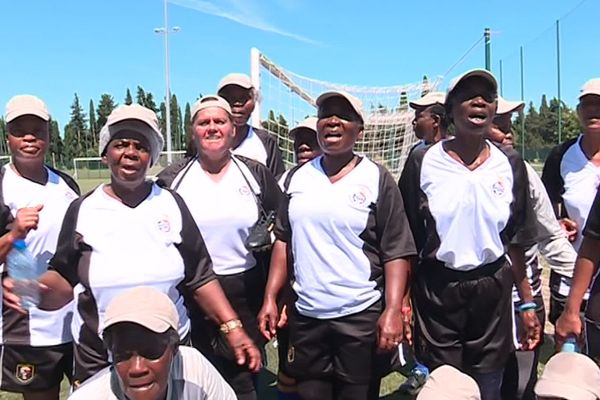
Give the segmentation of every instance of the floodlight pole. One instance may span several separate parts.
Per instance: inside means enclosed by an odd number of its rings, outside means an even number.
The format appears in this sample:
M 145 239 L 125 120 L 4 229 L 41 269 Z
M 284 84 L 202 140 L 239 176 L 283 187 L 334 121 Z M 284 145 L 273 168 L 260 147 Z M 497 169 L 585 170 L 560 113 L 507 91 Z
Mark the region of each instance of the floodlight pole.
M 171 99 L 170 90 L 170 70 L 169 39 L 169 34 L 177 32 L 181 29 L 178 27 L 174 27 L 170 30 L 168 23 L 168 0 L 163 0 L 164 18 L 164 26 L 161 28 L 154 28 L 155 33 L 159 33 L 164 34 L 165 60 L 165 109 L 166 113 L 165 120 L 167 161 L 168 165 L 172 164 L 172 139 L 171 128 L 170 103 Z
M 521 101 L 524 101 L 524 62 L 523 45 L 520 48 L 520 61 L 521 95 Z M 521 124 L 522 147 L 522 156 L 525 160 L 525 114 L 523 109 L 522 113 Z
M 491 32 L 490 28 L 485 28 L 484 32 L 485 44 L 485 69 L 489 71 L 491 71 Z
M 560 50 L 560 35 L 559 20 L 556 20 L 556 43 L 557 65 L 557 85 L 558 107 L 557 111 L 558 115 L 558 143 L 560 144 L 562 141 L 562 117 L 561 94 L 561 73 Z

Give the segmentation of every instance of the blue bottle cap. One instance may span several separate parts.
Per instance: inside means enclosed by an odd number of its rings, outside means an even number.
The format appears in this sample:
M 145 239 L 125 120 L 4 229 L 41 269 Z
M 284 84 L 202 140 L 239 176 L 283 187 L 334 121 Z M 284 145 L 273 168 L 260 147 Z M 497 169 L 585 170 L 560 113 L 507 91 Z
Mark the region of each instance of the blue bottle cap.
M 25 240 L 21 239 L 18 239 L 13 242 L 13 247 L 20 250 L 27 248 Z

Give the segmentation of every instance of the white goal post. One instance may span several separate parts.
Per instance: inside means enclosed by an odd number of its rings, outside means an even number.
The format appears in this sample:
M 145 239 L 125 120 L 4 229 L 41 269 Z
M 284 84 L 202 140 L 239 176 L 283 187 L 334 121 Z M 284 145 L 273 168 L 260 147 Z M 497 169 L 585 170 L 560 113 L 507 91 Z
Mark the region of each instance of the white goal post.
M 359 98 L 363 103 L 365 115 L 365 128 L 363 138 L 356 144 L 356 151 L 386 166 L 395 177 L 399 176 L 410 149 L 417 141 L 412 129 L 413 111 L 409 109 L 408 103 L 437 88 L 441 82 L 441 77 L 429 81 L 386 87 L 369 87 L 338 84 L 305 77 L 288 70 L 270 60 L 254 47 L 251 51 L 250 73 L 253 84 L 260 94 L 252 118 L 252 124 L 266 129 L 277 138 L 285 163 L 289 166 L 294 163 L 292 143 L 287 132 L 308 116 L 316 115 L 315 101 L 320 93 L 330 90 L 343 90 Z

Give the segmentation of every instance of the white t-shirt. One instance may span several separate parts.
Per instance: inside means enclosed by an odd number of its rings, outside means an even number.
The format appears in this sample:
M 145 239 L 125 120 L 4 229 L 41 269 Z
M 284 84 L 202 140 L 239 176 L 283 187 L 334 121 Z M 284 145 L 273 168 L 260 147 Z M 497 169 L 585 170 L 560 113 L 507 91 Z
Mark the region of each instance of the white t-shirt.
M 29 231 L 25 239 L 28 249 L 37 261 L 39 272 L 45 271 L 48 267 L 48 263 L 55 251 L 61 226 L 67 209 L 71 203 L 78 198 L 78 194 L 69 186 L 61 176 L 47 168 L 48 178 L 47 183 L 43 185 L 22 177 L 8 165 L 3 168 L 1 183 L 2 200 L 10 214 L 11 219 L 15 217 L 18 210 L 25 207 L 33 207 L 40 204 L 45 205 L 39 214 L 38 229 Z M 69 328 L 73 312 L 73 306 L 72 302 L 56 311 L 46 311 L 33 307 L 26 316 L 11 310 L 4 310 L 0 318 L 1 323 L 0 336 L 3 344 L 38 346 L 52 346 L 70 342 L 72 339 Z
M 173 360 L 170 373 L 166 400 L 236 400 L 235 393 L 219 373 L 201 353 L 190 347 L 180 346 L 178 351 Z M 112 367 L 107 367 L 88 380 L 69 397 L 70 400 L 128 400 L 120 386 L 117 374 Z

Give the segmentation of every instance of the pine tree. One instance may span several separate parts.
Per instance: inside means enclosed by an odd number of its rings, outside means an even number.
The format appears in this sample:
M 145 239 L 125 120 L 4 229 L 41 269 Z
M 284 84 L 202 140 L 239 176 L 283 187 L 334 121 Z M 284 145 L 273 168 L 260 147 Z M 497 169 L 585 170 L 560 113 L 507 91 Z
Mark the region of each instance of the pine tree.
M 65 127 L 64 131 L 65 135 L 64 149 L 65 163 L 70 164 L 73 158 L 86 156 L 85 148 L 84 147 L 85 135 L 88 129 L 86 119 L 79 101 L 78 95 L 75 92 L 74 96 L 74 100 L 71 106 L 71 117 L 69 122 Z
M 143 105 L 147 108 L 148 108 L 155 112 L 155 113 L 158 112 L 158 109 L 153 96 L 151 92 L 147 92 L 146 95 L 145 100 Z
M 5 120 L 1 117 L 0 118 L 0 155 L 7 155 L 10 153 L 9 152 L 7 144 L 7 139 L 8 133 L 6 128 L 6 124 Z
M 58 122 L 52 119 L 51 118 L 49 122 L 50 128 L 50 134 L 49 136 L 50 140 L 48 148 L 46 155 L 46 163 L 56 168 L 65 168 L 66 166 L 64 162 L 63 151 L 63 142 L 61 138 L 59 129 Z
M 125 105 L 131 105 L 133 102 L 131 93 L 129 88 L 127 88 L 126 94 L 124 102 Z
M 89 109 L 89 144 L 88 148 L 96 148 L 98 144 L 98 138 L 99 129 L 97 125 L 96 116 L 93 100 L 90 98 Z
M 144 90 L 141 86 L 137 86 L 136 102 L 140 105 L 145 106 L 146 102 L 146 94 Z
M 176 95 L 172 94 L 171 98 L 170 109 L 170 117 L 172 144 L 172 150 L 179 150 L 183 149 L 184 145 L 184 140 L 182 130 L 181 111 L 178 104 Z
M 191 118 L 191 107 L 189 102 L 186 102 L 183 122 L 184 130 L 184 141 L 185 149 L 188 150 L 190 149 L 193 139 L 192 125 Z
M 98 105 L 97 112 L 97 119 L 98 133 L 102 127 L 106 124 L 107 118 L 110 114 L 116 107 L 116 104 L 112 95 L 106 93 L 101 95 L 101 98 Z

